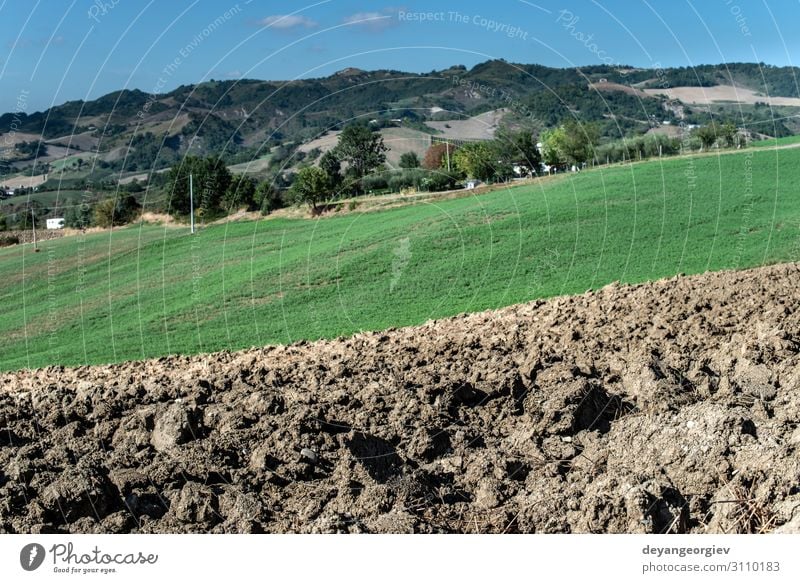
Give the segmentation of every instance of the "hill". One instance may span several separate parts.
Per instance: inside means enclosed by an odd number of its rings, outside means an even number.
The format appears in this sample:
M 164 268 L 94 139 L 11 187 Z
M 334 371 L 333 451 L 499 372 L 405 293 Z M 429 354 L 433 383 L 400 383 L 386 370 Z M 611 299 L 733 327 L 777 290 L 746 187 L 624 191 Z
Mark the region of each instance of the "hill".
M 463 191 L 461 198 L 439 200 L 429 197 L 418 204 L 374 212 L 359 212 L 357 201 L 319 220 L 279 218 L 206 227 L 192 238 L 185 227 L 144 224 L 105 233 L 42 243 L 42 252 L 33 254 L 30 245 L 0 249 L 0 347 L 3 369 L 118 361 L 324 338 L 419 323 L 431 318 L 501 307 L 533 299 L 592 290 L 614 281 L 637 282 L 685 273 L 748 267 L 797 259 L 800 204 L 794 185 L 800 181 L 800 149 L 760 148 L 732 154 L 679 158 L 598 169 L 475 196 Z
M 55 368 L 0 375 L 0 408 L 5 444 L 0 450 L 0 533 L 361 532 L 384 533 L 725 533 L 800 532 L 799 472 L 800 342 L 798 264 L 670 279 L 634 287 L 610 285 L 597 292 L 428 323 L 422 327 L 363 334 L 344 340 L 78 369 Z
M 563 69 L 493 60 L 468 69 L 462 66 L 421 74 L 387 70 L 367 71 L 352 68 L 329 77 L 282 82 L 245 79 L 181 86 L 168 93 L 152 95 L 136 89 L 116 91 L 92 101 L 73 101 L 36 113 L 10 113 L 0 116 L 0 133 L 4 133 L 3 161 L 14 160 L 0 168 L 0 172 L 10 173 L 87 152 L 96 157 L 94 183 L 111 173 L 139 173 L 168 166 L 187 153 L 213 154 L 235 164 L 258 158 L 277 144 L 304 144 L 353 120 L 372 121 L 379 127 L 404 127 L 431 133 L 446 132 L 443 122 L 464 120 L 493 111 L 503 111 L 502 123 L 541 131 L 571 117 L 598 122 L 607 140 L 642 134 L 662 122 L 677 122 L 676 109 L 662 94 L 669 88 L 735 86 L 754 95 L 771 95 L 782 108 L 756 107 L 741 108 L 729 103 L 685 103 L 681 120 L 698 125 L 714 118 L 778 137 L 797 132 L 797 97 L 797 69 L 747 64 L 733 64 L 661 71 L 600 66 Z M 44 139 L 52 155 L 38 158 L 15 151 L 8 137 L 23 134 Z

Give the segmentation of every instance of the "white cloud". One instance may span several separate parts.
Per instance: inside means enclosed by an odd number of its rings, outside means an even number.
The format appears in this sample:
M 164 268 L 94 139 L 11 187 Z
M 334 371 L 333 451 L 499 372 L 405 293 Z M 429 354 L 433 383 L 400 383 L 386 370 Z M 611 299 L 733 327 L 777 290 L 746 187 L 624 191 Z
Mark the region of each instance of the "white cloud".
M 346 24 L 362 27 L 372 31 L 381 31 L 394 25 L 395 21 L 393 15 L 387 13 L 388 9 L 381 12 L 372 11 L 368 12 L 360 12 L 347 16 L 342 21 Z
M 258 22 L 260 25 L 277 29 L 285 30 L 299 27 L 312 28 L 318 26 L 317 22 L 304 16 L 296 15 L 273 15 L 265 18 Z

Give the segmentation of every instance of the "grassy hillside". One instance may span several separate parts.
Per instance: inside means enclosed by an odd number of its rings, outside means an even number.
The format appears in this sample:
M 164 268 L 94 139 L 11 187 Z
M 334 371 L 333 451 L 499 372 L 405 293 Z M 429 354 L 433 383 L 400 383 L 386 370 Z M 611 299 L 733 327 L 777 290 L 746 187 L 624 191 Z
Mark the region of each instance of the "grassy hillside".
M 644 163 L 566 176 L 559 180 L 477 196 L 369 213 L 354 213 L 317 220 L 274 219 L 209 227 L 194 237 L 175 227 L 140 226 L 105 234 L 47 242 L 36 255 L 29 246 L 0 249 L 0 369 L 57 364 L 95 363 L 149 357 L 178 352 L 190 353 L 348 334 L 358 331 L 419 323 L 426 319 L 508 305 L 540 297 L 581 292 L 616 280 L 634 282 L 674 275 L 800 259 L 800 202 L 795 185 L 800 181 L 800 150 L 790 149 Z
M 800 136 L 789 136 L 782 138 L 775 138 L 758 141 L 751 144 L 752 147 L 760 148 L 764 148 L 786 146 L 792 145 L 800 143 Z

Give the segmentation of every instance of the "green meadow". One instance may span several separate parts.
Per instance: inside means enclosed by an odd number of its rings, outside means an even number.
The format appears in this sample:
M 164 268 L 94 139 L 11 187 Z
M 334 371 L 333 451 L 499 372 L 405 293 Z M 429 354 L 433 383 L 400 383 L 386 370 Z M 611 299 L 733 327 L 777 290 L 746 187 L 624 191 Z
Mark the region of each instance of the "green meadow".
M 4 369 L 109 362 L 325 338 L 420 323 L 433 318 L 500 307 L 544 297 L 585 292 L 615 281 L 638 282 L 671 276 L 797 260 L 800 256 L 800 149 L 752 150 L 730 155 L 683 158 L 598 169 L 485 194 L 373 212 L 348 212 L 317 219 L 276 218 L 208 227 L 191 236 L 184 227 L 136 225 L 106 233 L 44 242 L 38 254 L 29 245 L 0 249 L 0 367 Z
M 763 148 L 786 146 L 797 144 L 800 144 L 800 135 L 793 135 L 788 137 L 778 138 L 774 138 L 758 141 L 751 144 L 752 147 Z

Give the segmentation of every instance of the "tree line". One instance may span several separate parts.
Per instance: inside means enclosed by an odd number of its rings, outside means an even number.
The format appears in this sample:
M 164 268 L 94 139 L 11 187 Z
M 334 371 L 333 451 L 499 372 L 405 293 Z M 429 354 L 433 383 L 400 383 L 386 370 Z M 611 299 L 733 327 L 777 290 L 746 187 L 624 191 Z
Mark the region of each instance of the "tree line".
M 596 124 L 568 120 L 554 128 L 543 131 L 538 137 L 529 130 L 500 129 L 494 139 L 456 144 L 444 142 L 432 143 L 422 158 L 411 150 L 400 157 L 398 170 L 386 167 L 386 146 L 380 133 L 365 125 L 353 124 L 344 128 L 334 148 L 323 154 L 318 150 L 303 154 L 290 145 L 280 151 L 281 165 L 268 180 L 260 180 L 244 175 L 233 175 L 222 158 L 189 156 L 174 164 L 166 175 L 153 174 L 148 188 L 161 188 L 166 196 L 162 208 L 177 216 L 187 216 L 190 211 L 190 174 L 194 189 L 194 210 L 199 219 L 209 221 L 243 208 L 267 214 L 287 205 L 306 205 L 314 212 L 318 212 L 322 203 L 348 197 L 386 192 L 447 190 L 459 188 L 467 178 L 490 183 L 504 182 L 516 177 L 535 176 L 552 169 L 581 168 L 590 162 L 598 164 L 673 155 L 686 151 L 707 150 L 714 147 L 740 147 L 747 142 L 734 124 L 713 122 L 699 127 L 681 139 L 659 134 L 649 134 L 630 139 L 600 144 L 600 130 Z M 139 218 L 142 208 L 135 195 L 145 189 L 135 181 L 129 185 L 117 186 L 117 195 L 100 201 L 66 204 L 64 216 L 67 227 L 84 228 L 91 226 L 108 227 L 126 224 Z M 29 229 L 35 219 L 43 222 L 47 210 L 34 200 L 23 210 L 0 217 L 0 229 Z M 298 160 L 302 159 L 297 172 L 284 171 Z

